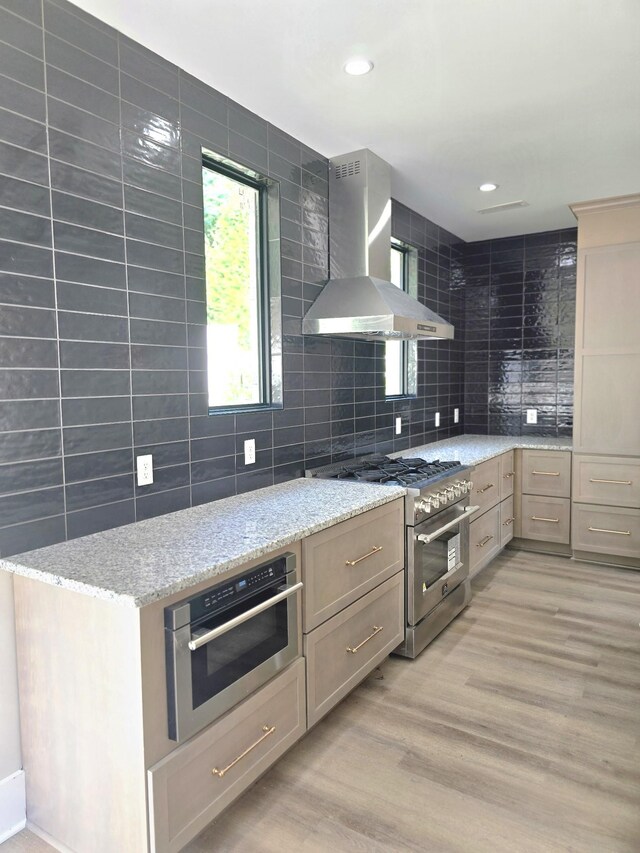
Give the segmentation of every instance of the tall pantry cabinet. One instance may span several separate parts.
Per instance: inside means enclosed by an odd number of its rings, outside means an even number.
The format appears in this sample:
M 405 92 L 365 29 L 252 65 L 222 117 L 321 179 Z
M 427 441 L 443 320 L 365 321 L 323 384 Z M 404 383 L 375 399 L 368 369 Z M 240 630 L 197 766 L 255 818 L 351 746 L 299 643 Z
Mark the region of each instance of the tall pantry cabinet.
M 572 545 L 575 557 L 640 568 L 640 194 L 572 205 L 572 209 L 578 220 L 578 255 L 576 316 L 572 507 Z

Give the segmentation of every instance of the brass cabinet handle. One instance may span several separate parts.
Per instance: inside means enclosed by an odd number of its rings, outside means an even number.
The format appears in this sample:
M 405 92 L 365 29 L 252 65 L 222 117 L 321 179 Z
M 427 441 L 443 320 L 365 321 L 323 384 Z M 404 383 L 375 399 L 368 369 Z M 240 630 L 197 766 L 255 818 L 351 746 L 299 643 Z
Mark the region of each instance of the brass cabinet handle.
M 509 526 L 515 519 L 515 517 L 511 517 L 503 522 L 503 526 Z
M 632 481 L 613 480 L 609 479 L 590 478 L 590 482 L 593 483 L 618 484 L 632 486 Z
M 543 517 L 531 516 L 531 520 L 546 522 L 555 523 L 559 523 L 559 519 L 557 518 L 547 518 Z
M 490 483 L 485 486 L 485 487 L 481 489 L 477 489 L 477 494 L 481 494 L 493 487 L 494 487 L 494 483 Z
M 373 626 L 373 632 L 355 647 L 347 647 L 346 651 L 353 654 L 357 653 L 363 646 L 379 633 L 383 631 L 383 626 Z
M 535 471 L 535 470 L 531 472 L 534 475 L 550 476 L 554 476 L 555 477 L 560 476 L 560 472 L 547 472 Z
M 262 742 L 276 731 L 276 726 L 272 726 L 264 725 L 262 728 L 263 735 L 259 738 L 243 752 L 232 761 L 232 762 L 222 769 L 214 768 L 212 770 L 212 774 L 221 778 L 239 762 L 244 758 Z
M 476 544 L 476 547 L 484 547 L 488 542 L 494 538 L 492 535 L 488 535 L 480 542 Z
M 363 560 L 383 550 L 383 546 L 374 546 L 371 551 L 356 559 L 352 561 L 348 559 L 345 563 L 345 565 L 350 566 L 354 566 Z
M 622 531 L 607 529 L 594 528 L 589 525 L 588 530 L 592 532 L 608 533 L 611 534 L 624 535 L 628 536 L 631 535 L 631 531 Z
M 503 476 L 503 478 L 510 478 L 514 476 L 515 474 L 516 473 L 512 471 L 512 472 L 505 473 Z

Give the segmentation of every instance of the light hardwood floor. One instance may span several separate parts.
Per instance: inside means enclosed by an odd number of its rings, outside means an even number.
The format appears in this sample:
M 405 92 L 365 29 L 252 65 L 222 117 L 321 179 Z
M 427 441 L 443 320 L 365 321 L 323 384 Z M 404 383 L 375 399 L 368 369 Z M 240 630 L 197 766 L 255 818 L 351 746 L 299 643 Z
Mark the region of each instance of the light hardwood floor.
M 477 853 L 589 853 L 639 853 L 640 842 L 640 573 L 520 552 L 506 552 L 475 580 L 473 604 L 414 662 L 391 657 L 219 819 L 185 849 L 190 853 L 228 852 L 295 853 L 406 851 Z M 41 853 L 49 848 L 24 832 L 2 847 L 2 853 Z

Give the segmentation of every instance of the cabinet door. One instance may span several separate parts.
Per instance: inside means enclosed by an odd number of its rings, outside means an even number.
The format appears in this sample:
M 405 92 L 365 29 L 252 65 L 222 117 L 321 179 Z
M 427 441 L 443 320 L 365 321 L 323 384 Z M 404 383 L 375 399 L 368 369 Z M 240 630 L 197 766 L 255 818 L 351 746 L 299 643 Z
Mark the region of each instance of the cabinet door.
M 513 496 L 500 503 L 500 527 L 501 531 L 500 542 L 502 548 L 514 537 L 514 500 Z
M 523 538 L 532 539 L 563 544 L 570 544 L 570 499 L 562 498 L 541 497 L 529 495 L 522 495 L 522 504 L 521 533 Z
M 546 451 L 524 450 L 522 456 L 522 494 L 543 495 L 553 497 L 569 497 L 571 486 L 571 453 L 567 451 Z
M 304 660 L 300 659 L 207 729 L 176 749 L 148 771 L 151 848 L 155 853 L 174 853 L 180 850 L 298 739 L 306 729 Z
M 308 537 L 302 543 L 304 594 L 303 598 L 304 622 L 303 631 L 307 633 L 394 574 L 404 566 L 404 503 L 403 498 L 361 514 Z
M 588 452 L 603 453 L 638 454 L 640 446 L 640 353 L 584 353 L 581 358 L 580 371 L 575 373 L 580 385 L 576 389 L 577 417 L 579 421 L 579 432 L 578 449 Z
M 400 572 L 304 637 L 304 652 L 307 663 L 307 692 L 308 723 L 311 727 L 365 677 L 371 670 L 394 650 L 404 640 L 404 573 Z
M 635 559 L 640 559 L 640 510 L 636 509 L 578 504 L 573 505 L 572 544 L 574 551 L 583 551 Z
M 625 507 L 640 507 L 640 459 L 599 456 L 585 456 L 574 454 L 573 461 L 573 500 L 576 502 Z
M 500 473 L 500 458 L 496 457 L 479 464 L 474 468 L 472 476 L 473 486 L 471 497 L 471 504 L 479 506 L 476 516 L 480 515 L 500 501 L 501 478 Z
M 640 315 L 640 243 L 632 243 L 617 246 L 587 250 L 581 253 L 581 322 L 578 326 L 577 343 L 579 347 L 588 350 L 617 350 L 627 348 L 638 349 L 638 319 Z
M 514 493 L 515 469 L 515 451 L 512 450 L 500 456 L 500 497 L 503 501 Z
M 470 523 L 469 536 L 469 569 L 471 575 L 484 566 L 498 553 L 501 547 L 500 506 L 495 506 Z

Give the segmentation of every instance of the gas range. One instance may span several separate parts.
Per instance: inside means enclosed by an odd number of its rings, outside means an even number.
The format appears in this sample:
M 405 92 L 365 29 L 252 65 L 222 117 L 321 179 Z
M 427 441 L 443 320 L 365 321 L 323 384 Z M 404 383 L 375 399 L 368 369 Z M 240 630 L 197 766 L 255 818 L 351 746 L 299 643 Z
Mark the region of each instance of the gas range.
M 306 471 L 308 477 L 375 483 L 381 485 L 398 485 L 407 488 L 406 511 L 406 524 L 415 525 L 463 499 L 473 486 L 467 475 L 470 468 L 457 461 L 428 460 L 414 457 L 392 458 L 384 455 L 373 455 Z

